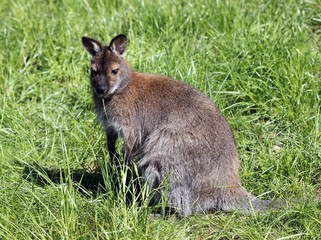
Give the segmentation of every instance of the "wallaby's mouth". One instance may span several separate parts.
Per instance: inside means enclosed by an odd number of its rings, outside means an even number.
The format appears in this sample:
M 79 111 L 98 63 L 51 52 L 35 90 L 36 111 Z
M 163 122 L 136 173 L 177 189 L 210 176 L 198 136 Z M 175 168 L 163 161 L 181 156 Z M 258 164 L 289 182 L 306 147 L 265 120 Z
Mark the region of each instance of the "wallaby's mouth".
M 101 95 L 107 94 L 108 91 L 107 88 L 101 88 L 103 89 L 97 88 L 96 87 L 96 92 Z
M 102 99 L 106 99 L 110 97 L 110 95 L 108 94 L 98 94 L 98 97 Z

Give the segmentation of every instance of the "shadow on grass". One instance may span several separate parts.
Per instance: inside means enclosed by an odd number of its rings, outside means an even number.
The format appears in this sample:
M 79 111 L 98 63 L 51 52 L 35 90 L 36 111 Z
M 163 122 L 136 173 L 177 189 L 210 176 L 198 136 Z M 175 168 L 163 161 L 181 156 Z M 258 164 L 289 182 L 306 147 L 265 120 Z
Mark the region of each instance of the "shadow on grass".
M 43 186 L 56 184 L 71 183 L 78 191 L 86 196 L 99 195 L 108 192 L 113 192 L 116 194 L 120 194 L 126 197 L 127 205 L 136 202 L 141 205 L 143 201 L 150 198 L 146 194 L 146 186 L 142 184 L 142 181 L 136 169 L 133 169 L 122 164 L 114 165 L 111 171 L 107 165 L 107 169 L 96 166 L 95 167 L 79 169 L 52 169 L 43 167 L 36 163 L 31 164 L 25 163 L 23 165 L 23 177 L 24 179 L 40 186 Z M 153 201 L 148 200 L 151 205 L 154 205 Z M 106 179 L 106 172 L 108 172 L 108 179 Z
M 87 196 L 105 193 L 108 191 L 112 191 L 116 193 L 121 193 L 125 195 L 127 204 L 131 204 L 134 202 L 141 206 L 147 199 L 149 207 L 152 207 L 152 211 L 155 216 L 160 216 L 162 211 L 167 216 L 174 214 L 175 210 L 169 207 L 157 204 L 160 202 L 159 189 L 155 189 L 151 192 L 147 193 L 146 190 L 147 186 L 142 184 L 142 180 L 137 171 L 123 165 L 118 167 L 114 167 L 112 173 L 108 175 L 108 180 L 104 179 L 105 174 L 105 170 L 100 167 L 87 168 L 71 170 L 61 169 L 52 169 L 43 167 L 36 163 L 30 164 L 23 163 L 23 178 L 26 180 L 43 187 L 47 185 L 67 183 L 71 182 L 77 188 L 79 192 Z
M 99 190 L 100 191 L 106 191 L 106 187 L 101 167 L 96 167 L 92 169 L 91 168 L 77 169 L 68 171 L 63 169 L 52 169 L 43 167 L 37 164 L 24 164 L 23 173 L 23 178 L 41 186 L 49 185 L 53 183 L 58 184 L 65 183 L 71 180 L 78 188 L 82 192 L 87 191 L 91 191 L 95 192 Z

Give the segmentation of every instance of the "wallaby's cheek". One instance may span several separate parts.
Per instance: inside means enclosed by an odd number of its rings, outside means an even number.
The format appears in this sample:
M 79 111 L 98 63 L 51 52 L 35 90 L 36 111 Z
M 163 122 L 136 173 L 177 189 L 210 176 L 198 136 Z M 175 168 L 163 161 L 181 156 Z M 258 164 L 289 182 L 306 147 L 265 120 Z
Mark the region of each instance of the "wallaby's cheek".
M 112 76 L 110 77 L 108 83 L 109 81 L 109 93 L 111 94 L 115 92 L 118 88 L 119 87 L 119 83 L 120 81 L 115 77 Z
M 117 80 L 115 77 L 111 76 L 109 78 L 109 82 L 110 86 L 114 86 L 116 84 Z

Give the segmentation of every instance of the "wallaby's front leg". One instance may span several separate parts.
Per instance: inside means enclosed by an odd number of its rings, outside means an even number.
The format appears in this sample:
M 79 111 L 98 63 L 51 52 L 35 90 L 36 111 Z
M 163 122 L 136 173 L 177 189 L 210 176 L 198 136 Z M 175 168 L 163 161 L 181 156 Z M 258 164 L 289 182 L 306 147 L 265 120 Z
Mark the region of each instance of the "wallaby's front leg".
M 124 132 L 124 140 L 123 153 L 124 159 L 126 164 L 130 165 L 131 164 L 133 159 L 132 158 L 132 154 L 135 150 L 136 140 L 135 133 L 133 129 L 126 129 L 128 130 Z
M 106 132 L 107 142 L 107 147 L 109 155 L 112 161 L 119 158 L 119 156 L 116 151 L 116 143 L 118 136 L 117 132 L 112 128 L 108 128 Z

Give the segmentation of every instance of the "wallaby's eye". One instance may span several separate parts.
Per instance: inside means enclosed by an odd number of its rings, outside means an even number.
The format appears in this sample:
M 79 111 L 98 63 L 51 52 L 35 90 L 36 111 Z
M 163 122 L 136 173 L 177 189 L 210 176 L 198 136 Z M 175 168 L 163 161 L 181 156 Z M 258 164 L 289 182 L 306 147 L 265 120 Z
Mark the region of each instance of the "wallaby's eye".
M 112 70 L 112 74 L 115 75 L 118 73 L 119 69 L 120 68 L 117 68 Z

